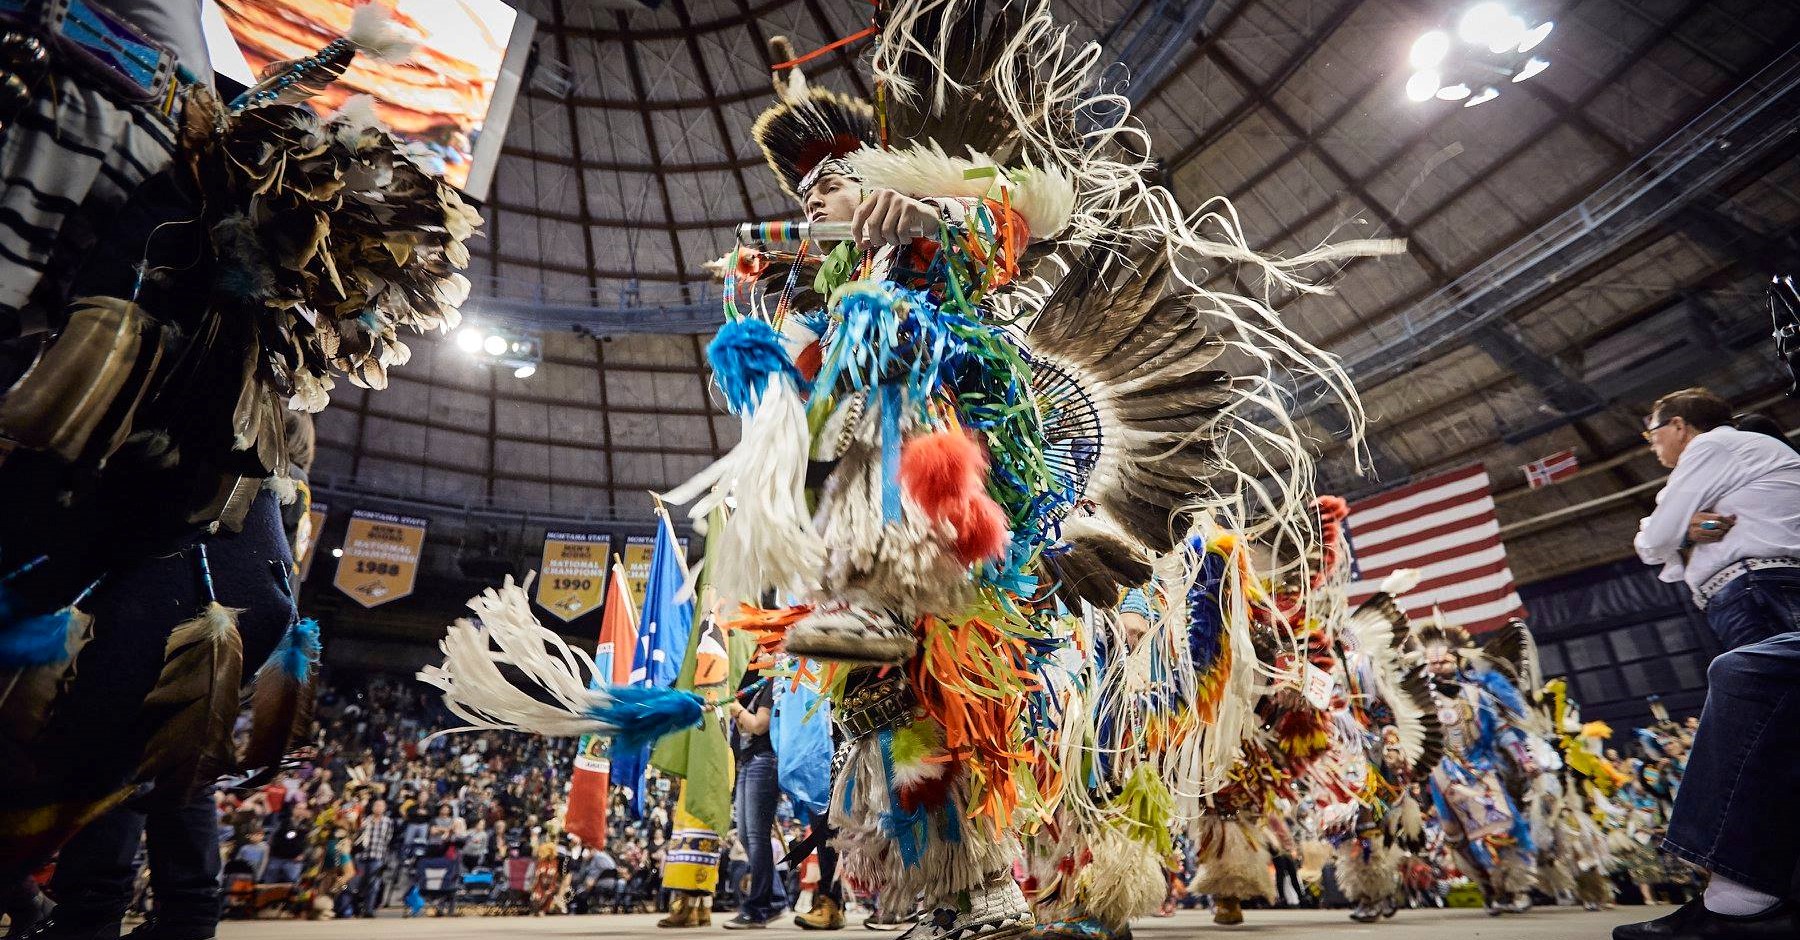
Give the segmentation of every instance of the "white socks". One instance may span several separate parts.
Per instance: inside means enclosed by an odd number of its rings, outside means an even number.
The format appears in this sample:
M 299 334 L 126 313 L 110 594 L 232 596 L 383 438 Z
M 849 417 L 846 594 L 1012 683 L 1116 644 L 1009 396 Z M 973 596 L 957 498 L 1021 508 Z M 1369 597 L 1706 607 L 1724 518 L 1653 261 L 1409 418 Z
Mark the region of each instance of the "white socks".
M 1705 891 L 1703 903 L 1707 911 L 1728 916 L 1753 916 L 1764 912 L 1779 902 L 1780 897 L 1761 892 L 1714 873 Z

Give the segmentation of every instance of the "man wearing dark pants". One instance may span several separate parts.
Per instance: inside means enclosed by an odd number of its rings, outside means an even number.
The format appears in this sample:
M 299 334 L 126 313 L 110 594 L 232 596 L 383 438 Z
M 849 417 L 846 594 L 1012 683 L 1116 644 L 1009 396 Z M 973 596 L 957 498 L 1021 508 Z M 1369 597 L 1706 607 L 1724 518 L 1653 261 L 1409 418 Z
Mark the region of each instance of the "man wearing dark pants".
M 58 906 L 52 922 L 44 926 L 42 936 L 118 936 L 118 924 L 133 893 L 140 837 L 155 861 L 149 873 L 155 903 L 154 926 L 139 931 L 157 937 L 206 938 L 214 936 L 220 910 L 220 863 L 217 808 L 210 791 L 204 791 L 174 807 L 126 807 L 106 814 L 76 834 L 63 848 L 53 886 Z M 82 932 L 84 915 L 98 914 L 104 922 Z M 65 934 L 54 928 L 57 922 L 78 932 Z
M 354 895 L 353 912 L 355 916 L 374 917 L 380 906 L 385 886 L 386 867 L 389 850 L 395 840 L 396 830 L 394 819 L 389 815 L 387 801 L 378 798 L 374 800 L 362 822 L 354 843 L 358 883 Z
M 785 892 L 776 877 L 771 834 L 779 794 L 776 757 L 769 734 L 773 699 L 770 681 L 747 672 L 743 691 L 729 707 L 734 729 L 734 747 L 737 764 L 735 819 L 739 842 L 743 845 L 749 862 L 750 886 L 736 917 L 722 925 L 728 929 L 761 929 L 786 907 Z
M 1708 694 L 1663 848 L 1712 874 L 1704 896 L 1661 919 L 1615 928 L 1615 940 L 1800 937 L 1800 912 L 1785 899 L 1800 859 L 1800 699 L 1800 455 L 1772 437 L 1733 429 L 1728 403 L 1703 389 L 1688 389 L 1665 396 L 1655 406 L 1644 431 L 1660 462 L 1673 470 L 1652 515 L 1644 520 L 1635 546 L 1645 563 L 1661 565 L 1663 581 L 1685 581 L 1726 651 L 1708 667 Z
M 218 815 L 211 795 L 204 791 L 192 797 L 154 788 L 146 797 L 128 802 L 93 822 L 64 845 L 50 889 L 58 908 L 25 936 L 37 940 L 109 940 L 117 935 L 132 893 L 140 834 L 148 837 L 156 904 L 152 920 L 132 934 L 141 940 L 205 940 L 214 936 L 220 913 Z M 93 617 L 93 638 L 81 653 L 81 668 L 44 735 L 66 751 L 61 762 L 72 769 L 67 778 L 102 793 L 129 781 L 151 729 L 120 726 L 121 707 L 141 701 L 157 683 L 162 667 L 165 641 L 177 624 L 199 613 L 206 601 L 192 545 L 180 552 L 148 560 L 110 574 L 85 608 Z M 206 536 L 203 540 L 219 603 L 237 610 L 246 676 L 267 658 L 296 614 L 289 581 L 292 559 L 275 495 L 265 491 L 258 496 L 240 532 Z

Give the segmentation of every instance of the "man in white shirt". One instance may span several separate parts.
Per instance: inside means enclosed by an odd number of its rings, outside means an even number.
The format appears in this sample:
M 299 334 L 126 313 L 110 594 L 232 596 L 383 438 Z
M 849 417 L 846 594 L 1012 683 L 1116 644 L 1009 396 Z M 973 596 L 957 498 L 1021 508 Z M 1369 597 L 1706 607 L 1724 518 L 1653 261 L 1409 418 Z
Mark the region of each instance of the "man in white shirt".
M 1727 401 L 1698 387 L 1665 395 L 1654 407 L 1643 434 L 1671 474 L 1652 515 L 1643 521 L 1635 545 L 1645 563 L 1661 565 L 1663 581 L 1685 580 L 1726 650 L 1708 668 L 1708 695 L 1662 849 L 1708 870 L 1713 875 L 1703 897 L 1658 920 L 1616 927 L 1613 940 L 1800 937 L 1800 915 L 1793 900 L 1784 900 L 1800 859 L 1800 679 L 1800 455 L 1771 436 L 1734 430 Z
M 1645 433 L 1661 463 L 1673 470 L 1651 516 L 1643 520 L 1635 546 L 1645 563 L 1662 566 L 1662 581 L 1685 581 L 1727 650 L 1793 629 L 1762 603 L 1756 588 L 1761 585 L 1779 593 L 1800 587 L 1800 454 L 1769 435 L 1740 431 L 1730 426 L 1730 405 L 1703 390 L 1686 390 L 1666 396 L 1659 404 Z

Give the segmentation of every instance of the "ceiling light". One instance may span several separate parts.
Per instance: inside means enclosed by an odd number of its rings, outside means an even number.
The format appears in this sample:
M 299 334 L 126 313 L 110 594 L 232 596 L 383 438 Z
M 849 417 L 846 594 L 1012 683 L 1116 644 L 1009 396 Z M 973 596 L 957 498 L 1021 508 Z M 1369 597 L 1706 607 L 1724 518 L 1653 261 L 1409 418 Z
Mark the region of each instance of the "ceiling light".
M 1508 21 L 1514 18 L 1500 2 L 1482 2 L 1470 7 L 1459 20 L 1457 30 L 1459 38 L 1468 43 L 1476 45 L 1488 45 L 1499 35 L 1507 34 L 1511 28 Z M 1519 41 L 1523 37 L 1515 35 L 1510 45 Z
M 1414 69 L 1427 70 L 1436 68 L 1448 53 L 1450 42 L 1448 35 L 1441 31 L 1431 31 L 1420 36 L 1412 46 L 1409 57 L 1409 62 Z
M 1512 77 L 1511 81 L 1517 83 L 1528 79 L 1544 71 L 1550 63 L 1542 58 L 1534 56 L 1523 66 L 1519 72 Z
M 516 378 L 521 379 L 525 379 L 534 375 L 537 370 L 537 365 L 526 364 L 518 367 L 513 373 Z
M 342 548 L 338 547 L 331 550 L 332 557 L 336 558 L 340 558 L 343 556 L 344 552 Z
M 1459 83 L 1455 85 L 1442 88 L 1436 92 L 1436 97 L 1443 100 L 1452 101 L 1462 100 L 1469 97 L 1472 91 L 1468 85 Z
M 1554 23 L 1548 21 L 1526 32 L 1516 48 L 1517 52 L 1523 53 L 1528 52 L 1544 41 L 1550 34 L 1554 27 Z
M 1488 45 L 1489 51 L 1497 54 L 1510 51 L 1522 42 L 1527 30 L 1525 22 L 1517 16 L 1508 16 L 1489 36 Z
M 1464 102 L 1464 108 L 1472 107 L 1493 99 L 1499 96 L 1498 90 L 1491 86 L 1486 87 L 1478 94 Z
M 1408 81 L 1406 85 L 1406 94 L 1412 101 L 1419 102 L 1430 100 L 1436 93 L 1439 87 L 1440 75 L 1435 71 L 1427 70 L 1415 73 Z
M 455 339 L 456 345 L 464 352 L 472 355 L 481 351 L 482 345 L 482 336 L 478 330 L 471 328 L 465 328 L 457 332 Z
M 506 338 L 497 334 L 489 334 L 483 342 L 482 347 L 487 354 L 493 356 L 499 356 L 507 353 L 508 345 Z

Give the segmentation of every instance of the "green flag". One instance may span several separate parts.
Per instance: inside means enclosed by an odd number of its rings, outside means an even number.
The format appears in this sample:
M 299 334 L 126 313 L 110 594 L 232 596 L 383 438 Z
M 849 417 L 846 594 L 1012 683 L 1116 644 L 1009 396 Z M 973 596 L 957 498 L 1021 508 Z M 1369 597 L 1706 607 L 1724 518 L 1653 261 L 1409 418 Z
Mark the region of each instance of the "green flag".
M 687 811 L 721 837 L 731 829 L 731 754 L 721 710 L 709 710 L 701 726 L 662 738 L 651 754 L 651 765 L 667 774 L 687 779 L 684 797 Z M 697 580 L 694 621 L 675 688 L 696 692 L 712 703 L 728 701 L 743 673 L 735 642 L 727 646 L 721 627 L 710 616 L 711 605 L 707 587 L 707 570 L 704 565 Z M 708 521 L 706 558 L 714 557 L 718 534 L 723 527 L 722 513 L 715 511 Z

